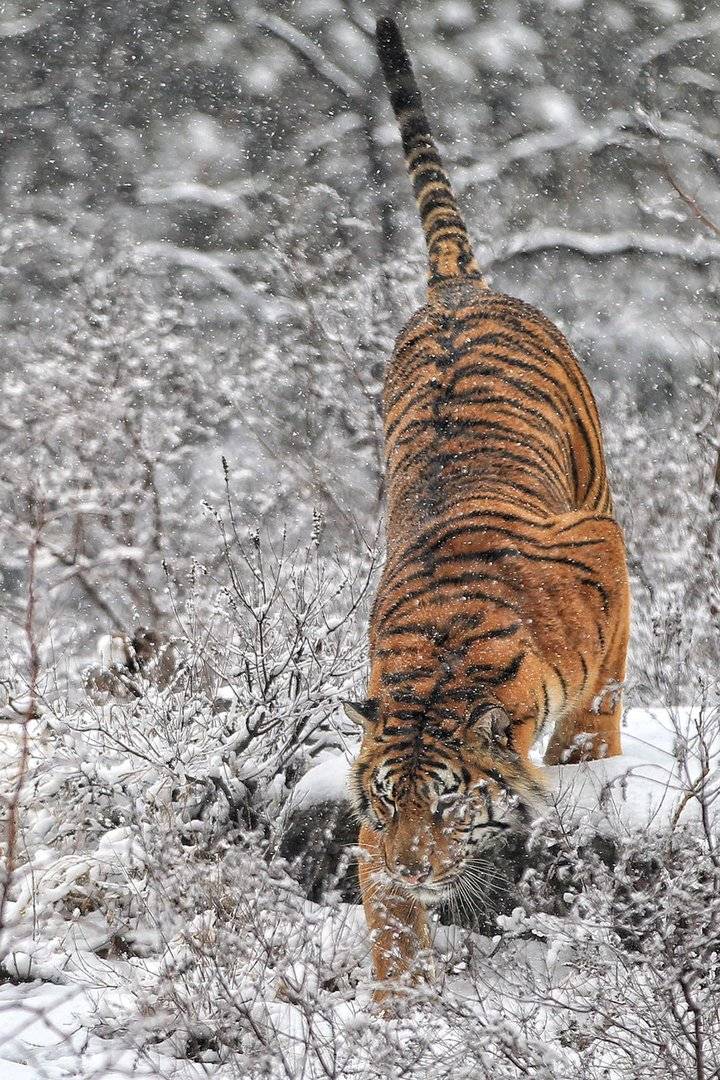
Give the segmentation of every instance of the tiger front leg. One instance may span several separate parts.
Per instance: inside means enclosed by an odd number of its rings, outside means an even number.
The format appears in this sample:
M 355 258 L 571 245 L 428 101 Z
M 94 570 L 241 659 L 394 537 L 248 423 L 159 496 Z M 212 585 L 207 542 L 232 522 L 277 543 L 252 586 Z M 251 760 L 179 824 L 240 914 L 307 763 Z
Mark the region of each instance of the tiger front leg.
M 367 924 L 373 938 L 372 953 L 375 978 L 381 985 L 375 989 L 372 999 L 387 1011 L 388 1001 L 397 991 L 431 979 L 434 974 L 432 962 L 426 954 L 431 945 L 425 908 L 420 902 L 402 893 L 388 878 L 380 838 L 367 824 L 360 828 L 359 840 L 361 852 L 359 863 L 359 879 Z

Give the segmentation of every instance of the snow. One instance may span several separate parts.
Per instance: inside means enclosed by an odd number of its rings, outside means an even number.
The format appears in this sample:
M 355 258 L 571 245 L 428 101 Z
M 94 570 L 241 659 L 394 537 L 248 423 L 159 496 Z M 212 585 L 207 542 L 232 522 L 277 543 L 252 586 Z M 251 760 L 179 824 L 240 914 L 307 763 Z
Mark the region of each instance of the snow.
M 480 62 L 489 71 L 501 71 L 514 70 L 523 63 L 530 70 L 533 55 L 543 51 L 544 45 L 542 37 L 529 27 L 523 24 L 490 20 L 479 24 L 479 28 L 473 32 L 472 39 Z
M 373 40 L 375 4 L 321 0 L 95 5 L 88 30 L 72 0 L 33 6 L 10 0 L 0 32 L 14 87 L 5 93 L 10 149 L 0 163 L 0 310 L 5 348 L 0 402 L 3 644 L 0 691 L 0 848 L 17 839 L 8 895 L 0 878 L 0 1077 L 152 1075 L 220 1074 L 222 1054 L 251 1060 L 235 1072 L 278 1080 L 280 1045 L 297 1076 L 517 1078 L 511 1066 L 478 1064 L 473 1050 L 499 1017 L 527 1076 L 627 1080 L 720 1072 L 720 1060 L 678 1060 L 695 1020 L 676 1014 L 689 993 L 706 994 L 708 1039 L 720 1045 L 707 910 L 720 923 L 706 884 L 717 862 L 709 817 L 719 803 L 716 747 L 703 746 L 689 710 L 629 712 L 624 758 L 548 771 L 548 810 L 529 850 L 518 910 L 504 914 L 497 942 L 456 927 L 438 929 L 435 942 L 442 1003 L 432 1002 L 425 1022 L 395 1027 L 396 1049 L 364 1043 L 371 970 L 361 908 L 328 899 L 313 905 L 273 855 L 288 813 L 301 809 L 296 848 L 319 861 L 320 882 L 353 832 L 323 804 L 345 798 L 351 751 L 336 702 L 366 683 L 367 611 L 383 553 L 381 376 L 398 329 L 423 297 L 427 259 Z M 524 297 L 550 316 L 584 356 L 599 408 L 633 585 L 634 639 L 627 682 L 647 701 L 718 699 L 716 464 L 718 219 L 717 6 L 682 0 L 546 0 L 434 0 L 403 6 L 403 33 L 483 268 L 497 288 Z M 563 978 L 582 996 L 595 960 L 573 955 L 579 926 L 608 965 L 594 985 L 622 993 L 642 952 L 637 1001 L 659 970 L 655 999 L 679 972 L 674 958 L 651 951 L 663 936 L 689 965 L 663 1018 L 648 996 L 626 1022 L 633 1034 L 654 1015 L 665 1059 L 654 1074 L 611 1057 L 622 1032 L 591 1029 L 594 1002 L 563 1012 Z M 84 658 L 101 632 L 100 670 L 126 661 L 122 639 L 137 624 L 165 626 L 183 644 L 175 689 L 134 687 L 110 705 L 100 677 L 94 710 L 79 687 Z M 601 944 L 616 927 L 616 886 L 647 900 L 651 929 L 622 956 L 622 979 Z M 433 1073 L 452 1028 L 443 1006 L 463 997 L 475 1022 L 456 1042 L 463 1050 Z M 342 1046 L 337 1070 L 300 1059 L 313 1019 L 322 1044 Z M 13 777 L 27 738 L 31 756 L 14 832 Z M 560 1012 L 527 1004 L 526 986 L 542 998 L 543 970 Z M 645 839 L 662 874 L 647 875 Z M 39 655 L 37 687 L 26 663 Z M 352 897 L 348 874 L 335 896 Z
M 352 760 L 352 756 L 342 755 L 328 755 L 325 759 L 308 771 L 294 788 L 292 801 L 296 808 L 305 808 L 326 801 L 339 801 L 346 797 L 348 776 Z
M 650 826 L 658 829 L 668 824 L 689 779 L 696 780 L 700 765 L 691 752 L 686 763 L 686 777 L 682 775 L 674 750 L 679 730 L 692 742 L 693 714 L 689 709 L 678 709 L 674 715 L 663 709 L 630 709 L 626 715 L 623 737 L 623 756 L 580 765 L 547 768 L 546 773 L 556 801 L 561 806 L 574 808 L 574 813 L 602 814 L 613 828 Z M 691 802 L 685 810 L 686 817 L 697 816 L 696 804 Z M 720 751 L 719 741 L 713 749 L 716 754 Z
M 0 986 L 0 1077 L 4 1080 L 107 1080 L 125 1080 L 129 1076 L 159 1080 L 164 1077 L 180 1080 L 192 1080 L 210 1075 L 206 1069 L 189 1062 L 178 1064 L 151 1054 L 139 1055 L 117 1041 L 101 1039 L 89 1031 L 97 1021 L 99 995 L 91 986 L 79 987 L 58 986 L 38 981 L 30 984 Z

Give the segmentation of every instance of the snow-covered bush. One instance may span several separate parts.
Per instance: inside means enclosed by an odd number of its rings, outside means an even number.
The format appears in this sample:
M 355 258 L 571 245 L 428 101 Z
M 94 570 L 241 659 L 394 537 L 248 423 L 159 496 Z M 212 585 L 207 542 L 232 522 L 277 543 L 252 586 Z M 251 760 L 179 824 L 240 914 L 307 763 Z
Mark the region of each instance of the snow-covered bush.
M 0 405 L 4 465 L 0 483 L 0 525 L 13 541 L 6 557 L 9 614 L 24 602 L 22 584 L 27 545 L 35 539 L 40 547 L 39 595 L 51 597 L 52 645 L 57 649 L 70 642 L 76 652 L 86 643 L 88 626 L 102 618 L 104 626 L 123 632 L 135 617 L 155 624 L 169 615 L 163 591 L 162 558 L 171 559 L 179 574 L 191 561 L 183 540 L 190 521 L 197 519 L 198 496 L 188 478 L 208 436 L 226 428 L 234 412 L 233 389 L 222 347 L 204 338 L 194 315 L 165 280 L 146 274 L 128 249 L 105 254 L 88 245 L 85 265 L 64 294 L 53 323 L 37 339 L 21 337 L 16 343 L 12 376 L 7 381 Z M 198 531 L 193 546 L 196 558 L 209 553 Z M 77 613 L 73 621 L 56 617 L 66 603 Z M 222 489 L 219 454 L 217 458 L 218 491 Z
M 162 686 L 132 671 L 130 693 L 104 702 L 62 692 L 45 669 L 29 680 L 17 663 L 5 677 L 3 796 L 12 811 L 19 745 L 27 734 L 27 769 L 16 812 L 18 840 L 2 906 L 0 1013 L 23 993 L 46 1036 L 56 1023 L 45 997 L 49 983 L 68 994 L 95 1054 L 142 1064 L 151 1074 L 191 1076 L 195 1067 L 226 1076 L 376 1078 L 387 1076 L 588 1077 L 650 1080 L 661 1072 L 707 1080 L 718 1066 L 718 690 L 713 657 L 714 565 L 702 555 L 712 543 L 712 443 L 696 460 L 696 494 L 685 516 L 670 517 L 665 494 L 632 503 L 633 486 L 621 486 L 635 582 L 657 582 L 651 605 L 639 598 L 640 618 L 664 615 L 640 640 L 628 696 L 652 701 L 655 712 L 628 711 L 624 740 L 627 757 L 588 767 L 561 766 L 551 774 L 557 795 L 523 851 L 499 854 L 478 910 L 449 909 L 434 925 L 438 983 L 409 995 L 397 1019 L 388 1024 L 372 1012 L 369 941 L 352 883 L 353 826 L 343 805 L 344 777 L 358 737 L 343 720 L 338 700 L 361 689 L 365 679 L 367 609 L 377 557 L 371 549 L 350 558 L 329 546 L 333 535 L 318 514 L 303 546 L 261 536 L 235 498 L 233 469 L 225 464 L 223 501 L 205 507 L 203 521 L 210 558 L 164 569 L 165 604 L 172 617 L 176 672 Z M 647 426 L 629 407 L 611 418 L 609 442 L 619 468 L 631 475 L 648 452 Z M 47 1065 L 47 1052 L 31 1041 L 0 1041 L 0 1054 Z M 683 441 L 657 465 L 664 491 L 684 470 Z M 28 581 L 42 573 L 41 547 L 30 535 Z M 85 1053 L 66 1040 L 62 1023 L 57 1041 L 68 1067 Z M 669 529 L 674 544 L 685 529 L 686 558 L 666 552 L 660 538 Z M 31 652 L 39 607 L 26 603 L 24 623 Z
M 720 365 L 716 359 L 711 367 L 698 359 L 687 387 L 677 391 L 672 401 L 643 414 L 627 389 L 600 395 L 605 440 L 611 469 L 616 510 L 625 532 L 632 589 L 632 647 L 630 651 L 628 691 L 630 703 L 678 705 L 701 701 L 703 695 L 717 687 L 720 652 L 720 450 L 717 436 L 720 413 Z
M 50 889 L 56 903 L 70 878 L 83 884 L 74 885 L 69 910 L 81 899 L 83 908 L 108 910 L 103 869 L 115 846 L 134 860 L 150 830 L 174 832 L 179 841 L 211 847 L 239 828 L 261 828 L 267 847 L 277 842 L 276 818 L 295 782 L 311 763 L 346 746 L 350 730 L 337 705 L 340 694 L 350 692 L 363 670 L 364 648 L 356 614 L 365 603 L 373 561 L 353 571 L 321 556 L 316 538 L 296 553 L 265 551 L 256 532 L 242 539 L 232 516 L 228 526 L 215 514 L 222 540 L 225 581 L 209 581 L 208 571 L 196 573 L 207 589 L 204 597 L 198 587 L 177 613 L 181 661 L 170 684 L 160 688 L 138 673 L 133 684 L 134 695 L 100 704 L 88 698 L 55 701 L 23 724 L 32 729 L 32 759 L 23 790 L 27 829 L 35 836 L 36 816 L 50 874 L 59 876 Z M 135 915 L 132 884 L 114 885 L 118 921 Z M 33 892 L 35 867 L 28 865 L 28 895 L 23 892 L 23 870 L 16 873 L 20 910 Z M 92 867 L 77 862 L 77 842 L 80 835 Z M 50 806 L 63 809 L 60 816 L 47 815 Z M 40 914 L 36 897 L 33 918 Z

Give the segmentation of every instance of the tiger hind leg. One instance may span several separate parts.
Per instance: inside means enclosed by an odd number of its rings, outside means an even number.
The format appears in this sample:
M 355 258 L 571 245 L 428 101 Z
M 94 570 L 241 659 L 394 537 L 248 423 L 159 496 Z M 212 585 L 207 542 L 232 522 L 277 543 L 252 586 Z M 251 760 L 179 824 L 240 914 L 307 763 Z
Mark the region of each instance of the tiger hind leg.
M 580 708 L 575 710 L 559 721 L 550 739 L 544 757 L 545 765 L 571 764 L 621 755 L 622 687 L 624 683 L 628 637 L 628 621 L 626 615 L 618 625 L 614 639 L 593 685 L 591 694 L 586 698 Z
M 572 764 L 621 754 L 621 692 L 625 677 L 630 621 L 630 594 L 622 531 L 614 520 L 604 515 L 579 515 L 575 521 L 567 518 L 558 522 L 557 540 L 563 544 L 577 544 L 582 547 L 581 561 L 587 566 L 587 577 L 581 584 L 592 585 L 602 598 L 602 612 L 588 606 L 581 614 L 576 605 L 571 648 L 582 655 L 585 680 L 574 708 L 559 720 L 548 744 L 544 759 L 546 765 Z
M 559 723 L 548 744 L 543 760 L 546 765 L 575 764 L 585 761 L 598 760 L 606 757 L 619 756 L 622 752 L 620 729 L 622 710 L 621 704 L 618 700 L 613 708 L 596 712 L 591 709 L 578 711 Z

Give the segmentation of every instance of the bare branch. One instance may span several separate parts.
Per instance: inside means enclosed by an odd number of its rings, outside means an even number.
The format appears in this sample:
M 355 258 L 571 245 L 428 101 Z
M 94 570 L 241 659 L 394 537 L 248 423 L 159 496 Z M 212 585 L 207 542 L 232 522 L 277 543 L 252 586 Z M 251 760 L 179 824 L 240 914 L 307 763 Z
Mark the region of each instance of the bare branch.
M 604 233 L 592 233 L 576 230 L 539 227 L 511 235 L 495 243 L 493 250 L 483 261 L 485 266 L 500 265 L 516 257 L 546 250 L 561 249 L 574 251 L 590 259 L 599 259 L 632 252 L 648 255 L 676 258 L 699 265 L 703 265 L 720 258 L 720 242 L 700 237 L 687 240 L 673 236 L 652 234 L 634 230 L 621 230 Z
M 4 870 L 0 895 L 0 933 L 6 926 L 7 907 L 16 864 L 18 835 L 18 818 L 22 791 L 26 776 L 29 758 L 29 725 L 37 714 L 38 683 L 40 670 L 40 658 L 36 635 L 36 581 L 37 559 L 43 522 L 41 516 L 35 524 L 35 531 L 28 547 L 27 562 L 28 577 L 24 629 L 28 653 L 28 693 L 24 711 L 20 721 L 19 753 L 15 781 L 9 796 L 5 822 Z
M 347 100 L 356 104 L 363 104 L 365 100 L 365 91 L 362 85 L 326 57 L 321 48 L 302 32 L 278 16 L 258 10 L 253 13 L 255 23 L 281 41 L 311 69 L 313 73 L 342 95 Z
M 632 112 L 621 110 L 613 113 L 608 121 L 596 127 L 580 122 L 571 127 L 530 133 L 515 138 L 477 163 L 470 166 L 453 165 L 453 179 L 459 191 L 475 183 L 483 183 L 499 177 L 515 164 L 533 159 L 541 155 L 573 148 L 591 155 L 613 146 L 635 147 L 643 137 L 693 146 L 714 161 L 720 158 L 720 141 L 681 121 L 661 119 L 641 111 Z
M 628 69 L 633 73 L 687 41 L 699 38 L 703 38 L 720 31 L 720 14 L 712 12 L 702 18 L 673 25 L 657 36 L 644 43 L 631 53 L 628 62 Z
M 715 235 L 720 237 L 720 228 L 702 209 L 699 205 L 696 199 L 692 196 L 681 186 L 672 173 L 666 162 L 664 172 L 666 178 L 676 192 L 680 197 L 692 211 L 695 216 Z

